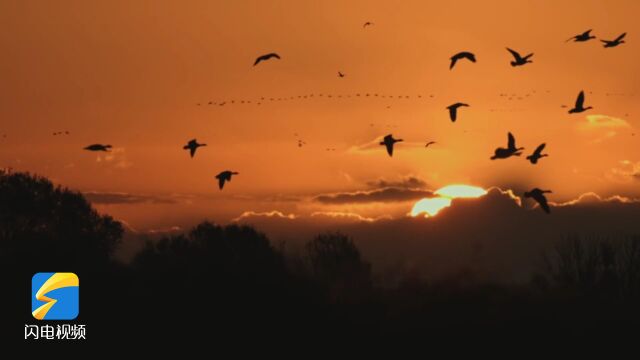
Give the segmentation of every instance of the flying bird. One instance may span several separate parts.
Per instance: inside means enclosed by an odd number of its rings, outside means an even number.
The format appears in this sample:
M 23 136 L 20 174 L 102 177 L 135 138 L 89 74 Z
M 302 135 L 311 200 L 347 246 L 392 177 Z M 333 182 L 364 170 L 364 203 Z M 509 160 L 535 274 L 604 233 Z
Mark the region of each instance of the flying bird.
M 605 49 L 606 48 L 615 47 L 625 42 L 626 41 L 622 40 L 626 35 L 626 33 L 623 33 L 615 39 L 613 40 L 601 40 L 602 43 L 603 41 Z
M 584 102 L 585 98 L 584 91 L 580 91 L 580 92 L 577 97 L 576 100 L 574 108 L 571 109 L 567 112 L 570 114 L 583 112 L 593 108 L 590 106 L 585 108 L 584 106 Z
M 233 175 L 237 175 L 240 173 L 227 170 L 222 172 L 217 175 L 216 176 L 219 182 L 219 189 L 222 190 L 226 181 L 231 181 L 232 174 Z
M 368 26 L 375 25 L 371 22 L 368 21 L 363 24 L 363 28 L 366 28 Z
M 467 59 L 472 62 L 476 63 L 476 59 L 474 54 L 470 52 L 461 52 L 454 55 L 449 59 L 451 60 L 450 67 L 450 71 L 454 67 L 457 61 L 461 59 Z
M 390 157 L 394 156 L 393 155 L 393 151 L 394 145 L 397 142 L 401 142 L 404 140 L 402 139 L 394 139 L 392 135 L 393 134 L 389 134 L 384 137 L 384 138 L 382 142 L 380 142 L 380 145 L 382 145 L 386 146 L 387 151 Z
M 490 160 L 500 159 L 504 159 L 508 158 L 512 156 L 520 156 L 522 151 L 524 147 L 516 148 L 514 136 L 509 131 L 508 136 L 508 148 L 497 148 L 494 153 L 494 156 Z
M 112 145 L 93 144 L 84 148 L 84 150 L 93 151 L 109 151 L 110 148 L 112 148 Z
M 434 141 L 430 141 L 426 143 L 425 148 L 430 146 L 431 145 L 436 144 L 436 142 Z
M 544 144 L 539 145 L 533 153 L 525 158 L 528 160 L 533 164 L 537 164 L 538 160 L 543 157 L 547 157 L 549 155 L 547 154 L 541 154 L 544 149 L 546 145 L 546 143 L 542 143 Z
M 191 139 L 183 148 L 184 150 L 189 149 L 191 158 L 193 158 L 195 154 L 197 148 L 203 146 L 207 146 L 207 144 L 202 143 L 198 143 L 196 139 Z
M 524 195 L 527 198 L 533 198 L 548 215 L 550 213 L 550 209 L 546 198 L 544 194 L 547 193 L 552 193 L 552 191 L 550 190 L 542 190 L 538 188 L 535 188 L 528 192 L 525 192 Z
M 590 35 L 590 33 L 592 30 L 593 29 L 589 29 L 581 34 L 576 35 L 566 40 L 566 42 L 568 42 L 572 40 L 575 42 L 583 42 L 587 41 L 591 39 L 595 39 L 597 37 Z
M 514 59 L 515 60 L 510 62 L 511 66 L 515 67 L 524 65 L 528 63 L 532 63 L 532 61 L 528 59 L 535 54 L 531 53 L 523 57 L 517 52 L 509 48 L 505 48 L 513 55 Z
M 262 61 L 264 61 L 274 58 L 280 59 L 280 57 L 278 54 L 274 53 L 270 53 L 258 57 L 255 61 L 253 65 L 254 66 L 255 66 Z
M 341 78 L 342 78 L 346 75 L 344 74 L 339 71 L 338 72 L 338 76 Z
M 447 108 L 449 111 L 449 115 L 452 122 L 455 122 L 457 118 L 457 111 L 459 107 L 469 107 L 469 105 L 465 103 L 457 102 L 447 107 Z

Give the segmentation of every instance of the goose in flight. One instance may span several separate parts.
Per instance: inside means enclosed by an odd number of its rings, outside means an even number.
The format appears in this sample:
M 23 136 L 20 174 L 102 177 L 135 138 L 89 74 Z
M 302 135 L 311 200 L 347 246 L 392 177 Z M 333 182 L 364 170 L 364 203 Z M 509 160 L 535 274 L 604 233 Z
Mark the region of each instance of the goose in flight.
M 93 151 L 109 151 L 110 148 L 112 148 L 112 145 L 94 144 L 93 144 L 84 148 L 84 150 Z
M 508 158 L 512 156 L 521 156 L 521 150 L 524 150 L 524 147 L 516 148 L 514 136 L 509 131 L 508 136 L 508 148 L 497 148 L 494 153 L 494 156 L 490 158 L 491 160 L 500 159 L 504 159 Z
M 532 61 L 528 59 L 535 54 L 531 53 L 523 57 L 517 52 L 509 48 L 505 48 L 513 55 L 514 59 L 515 60 L 510 62 L 511 66 L 515 67 L 524 65 L 528 63 L 532 63 Z
M 365 27 L 369 26 L 373 25 L 373 23 L 368 21 L 363 24 L 363 28 L 367 28 Z
M 581 34 L 576 35 L 565 41 L 568 42 L 572 40 L 575 42 L 583 42 L 587 41 L 591 39 L 595 39 L 596 37 L 591 35 L 590 33 L 592 30 L 593 29 L 589 29 Z
M 392 135 L 393 134 L 389 134 L 384 137 L 384 138 L 382 142 L 380 142 L 380 145 L 382 145 L 386 146 L 386 149 L 390 157 L 394 156 L 393 155 L 393 151 L 394 145 L 396 142 L 401 142 L 404 140 L 402 139 L 394 139 Z
M 541 154 L 544 149 L 546 145 L 546 143 L 542 143 L 544 144 L 539 145 L 533 153 L 525 158 L 528 160 L 533 164 L 537 164 L 538 160 L 543 157 L 547 157 L 549 155 L 547 154 Z
M 433 145 L 437 143 L 434 141 L 430 141 L 426 143 L 425 148 L 431 146 L 429 145 Z
M 584 91 L 581 91 L 577 96 L 574 108 L 571 109 L 567 112 L 570 114 L 583 112 L 593 108 L 590 106 L 585 108 L 584 106 L 584 102 L 585 98 Z
M 232 174 L 233 175 L 237 175 L 240 173 L 236 172 L 227 170 L 222 172 L 215 176 L 218 180 L 219 184 L 219 189 L 222 190 L 226 181 L 231 181 Z
M 191 158 L 193 158 L 198 147 L 205 146 L 207 146 L 207 144 L 202 143 L 198 143 L 196 139 L 192 139 L 182 148 L 185 149 L 189 149 Z
M 338 71 L 338 75 L 341 79 L 342 78 L 346 75 L 342 73 L 343 72 Z
M 623 33 L 615 39 L 613 40 L 602 40 L 600 41 L 604 43 L 604 47 L 606 48 L 615 47 L 625 42 L 626 41 L 622 40 L 626 35 L 626 33 Z
M 454 55 L 449 59 L 451 60 L 450 67 L 450 71 L 454 67 L 457 61 L 461 59 L 467 59 L 472 62 L 476 63 L 476 59 L 474 54 L 470 52 L 461 52 Z
M 469 107 L 469 105 L 465 103 L 458 102 L 456 103 L 451 105 L 446 108 L 449 110 L 450 121 L 455 122 L 457 118 L 457 111 L 459 107 Z
M 255 61 L 253 65 L 254 66 L 255 66 L 262 61 L 268 60 L 272 58 L 275 58 L 280 59 L 280 57 L 278 54 L 274 53 L 270 53 L 258 57 Z
M 548 215 L 550 213 L 550 209 L 546 198 L 544 194 L 547 193 L 552 193 L 552 191 L 550 190 L 542 190 L 538 188 L 535 188 L 528 192 L 525 192 L 524 195 L 527 198 L 533 198 Z

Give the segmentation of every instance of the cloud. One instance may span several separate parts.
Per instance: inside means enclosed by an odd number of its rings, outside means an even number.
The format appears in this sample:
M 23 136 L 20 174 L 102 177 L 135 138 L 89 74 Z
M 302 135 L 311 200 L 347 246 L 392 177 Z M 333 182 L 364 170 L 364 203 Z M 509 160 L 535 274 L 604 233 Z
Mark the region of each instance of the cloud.
M 262 217 L 271 218 L 273 217 L 283 219 L 287 219 L 292 220 L 296 218 L 296 215 L 292 214 L 285 214 L 282 212 L 276 210 L 272 210 L 274 211 L 265 212 L 245 211 L 239 216 L 233 219 L 232 221 L 236 222 L 247 219 L 251 218 Z
M 163 196 L 148 195 L 124 193 L 122 192 L 102 192 L 91 191 L 82 193 L 88 201 L 94 204 L 105 205 L 134 204 L 148 203 L 153 204 L 173 204 L 177 202 L 175 198 Z
M 393 187 L 400 188 L 419 189 L 423 189 L 427 187 L 427 183 L 421 179 L 417 177 L 412 176 L 408 176 L 399 180 L 390 180 L 380 179 L 372 181 L 368 181 L 366 184 L 370 187 L 375 188 L 384 188 Z
M 382 220 L 390 220 L 391 216 L 385 215 L 377 217 L 366 217 L 356 213 L 350 212 L 328 211 L 320 211 L 318 212 L 311 213 L 311 217 L 325 217 L 335 219 L 343 219 L 350 220 L 358 222 L 372 222 Z
M 580 128 L 584 130 L 609 129 L 626 128 L 631 128 L 628 122 L 622 119 L 610 116 L 598 114 L 596 115 L 586 115 L 586 121 L 579 124 Z
M 634 163 L 634 162 L 627 160 L 623 160 L 618 163 L 621 165 L 611 168 L 604 176 L 609 180 L 623 183 L 638 180 L 640 180 L 640 161 Z
M 125 169 L 133 166 L 133 163 L 129 161 L 127 157 L 125 148 L 114 148 L 102 155 L 97 155 L 96 162 L 110 165 L 116 168 L 121 169 Z
M 340 193 L 319 195 L 314 198 L 314 201 L 324 204 L 347 204 L 362 203 L 385 202 L 401 202 L 415 200 L 433 196 L 433 192 L 428 190 L 411 189 L 395 187 L 389 187 L 385 188 L 367 191 L 344 192 Z

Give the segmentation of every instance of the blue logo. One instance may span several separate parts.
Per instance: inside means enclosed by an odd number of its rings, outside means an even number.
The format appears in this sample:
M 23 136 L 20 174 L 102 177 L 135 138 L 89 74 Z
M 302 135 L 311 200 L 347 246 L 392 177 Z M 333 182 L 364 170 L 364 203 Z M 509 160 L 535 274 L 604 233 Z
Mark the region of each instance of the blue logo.
M 73 320 L 78 316 L 79 310 L 79 280 L 77 275 L 73 273 L 36 273 L 32 278 L 32 313 L 33 317 L 39 320 Z

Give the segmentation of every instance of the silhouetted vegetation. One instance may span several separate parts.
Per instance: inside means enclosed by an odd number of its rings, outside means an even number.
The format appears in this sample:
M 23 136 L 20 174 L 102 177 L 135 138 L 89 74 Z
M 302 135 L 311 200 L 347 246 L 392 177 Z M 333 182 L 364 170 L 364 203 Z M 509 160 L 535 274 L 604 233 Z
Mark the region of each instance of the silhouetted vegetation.
M 333 346 L 363 339 L 367 341 L 493 339 L 620 338 L 633 335 L 628 330 L 640 325 L 640 238 L 609 239 L 569 237 L 545 255 L 546 272 L 535 275 L 529 284 L 499 285 L 479 282 L 463 270 L 459 276 L 442 279 L 425 279 L 410 273 L 391 287 L 375 285 L 372 268 L 349 237 L 339 233 L 322 234 L 310 240 L 299 255 L 273 245 L 265 235 L 250 227 L 233 225 L 222 226 L 205 221 L 186 233 L 147 243 L 130 264 L 124 265 L 110 261 L 112 253 L 122 236 L 122 226 L 111 218 L 97 214 L 80 194 L 52 185 L 47 179 L 20 173 L 0 173 L 0 268 L 7 274 L 19 274 L 8 279 L 7 286 L 21 296 L 2 297 L 3 304 L 26 323 L 31 323 L 29 294 L 30 278 L 37 271 L 72 271 L 79 274 L 81 283 L 81 310 L 78 322 L 89 325 L 89 338 L 93 341 L 117 342 L 150 340 L 157 344 L 188 340 L 218 345 L 228 340 L 241 342 L 250 347 L 255 341 L 274 340 L 280 346 L 290 340 Z

